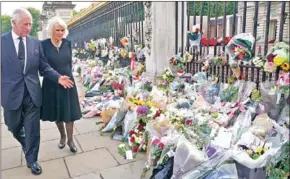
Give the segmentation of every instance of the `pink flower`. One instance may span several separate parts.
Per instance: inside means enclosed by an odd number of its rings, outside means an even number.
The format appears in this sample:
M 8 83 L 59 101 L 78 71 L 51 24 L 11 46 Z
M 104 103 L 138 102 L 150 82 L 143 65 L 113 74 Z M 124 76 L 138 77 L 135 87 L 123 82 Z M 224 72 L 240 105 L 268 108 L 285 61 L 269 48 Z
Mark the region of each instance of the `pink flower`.
M 273 62 L 268 62 L 268 68 L 274 68 L 275 66 Z
M 238 57 L 238 59 L 243 59 L 244 57 L 244 55 L 243 54 L 239 54 Z

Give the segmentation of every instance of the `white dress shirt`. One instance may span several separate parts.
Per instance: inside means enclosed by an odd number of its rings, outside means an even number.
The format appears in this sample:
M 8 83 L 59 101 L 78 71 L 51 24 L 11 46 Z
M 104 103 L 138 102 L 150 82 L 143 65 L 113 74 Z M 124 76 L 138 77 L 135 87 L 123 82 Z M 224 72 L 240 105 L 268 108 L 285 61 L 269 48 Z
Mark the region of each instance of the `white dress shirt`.
M 19 37 L 12 29 L 11 33 L 12 31 L 12 38 L 15 46 L 17 57 L 18 55 L 19 47 L 19 43 L 21 41 L 18 39 Z M 27 58 L 27 52 L 26 41 L 26 37 L 22 37 L 23 43 L 24 43 L 25 53 L 25 58 L 24 67 L 23 74 L 25 73 Z

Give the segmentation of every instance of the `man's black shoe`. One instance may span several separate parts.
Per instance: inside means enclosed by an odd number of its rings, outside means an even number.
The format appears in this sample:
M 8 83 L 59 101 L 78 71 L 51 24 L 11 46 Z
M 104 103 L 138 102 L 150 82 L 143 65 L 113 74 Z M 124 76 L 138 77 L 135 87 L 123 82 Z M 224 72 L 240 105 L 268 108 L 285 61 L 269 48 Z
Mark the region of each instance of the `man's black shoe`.
M 36 162 L 32 163 L 29 163 L 31 164 L 27 163 L 27 167 L 31 169 L 32 174 L 36 175 L 40 175 L 42 173 L 42 169 L 40 165 Z

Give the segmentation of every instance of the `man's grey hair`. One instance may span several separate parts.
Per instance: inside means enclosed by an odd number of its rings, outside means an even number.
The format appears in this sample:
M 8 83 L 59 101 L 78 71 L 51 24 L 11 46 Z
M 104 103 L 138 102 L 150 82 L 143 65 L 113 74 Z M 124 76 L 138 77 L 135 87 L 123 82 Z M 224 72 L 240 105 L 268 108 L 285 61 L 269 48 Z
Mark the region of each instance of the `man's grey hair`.
M 64 20 L 57 16 L 55 16 L 51 18 L 48 22 L 47 29 L 46 28 L 48 37 L 52 38 L 53 30 L 53 29 L 55 25 L 59 25 L 63 27 L 65 31 L 64 34 L 64 38 L 66 38 L 68 36 L 69 32 L 67 26 L 67 25 Z
M 13 26 L 12 20 L 13 21 L 19 22 L 17 21 L 19 20 L 21 15 L 24 14 L 30 16 L 32 19 L 32 15 L 31 14 L 27 9 L 23 8 L 19 8 L 14 10 L 11 18 L 11 22 L 12 26 Z

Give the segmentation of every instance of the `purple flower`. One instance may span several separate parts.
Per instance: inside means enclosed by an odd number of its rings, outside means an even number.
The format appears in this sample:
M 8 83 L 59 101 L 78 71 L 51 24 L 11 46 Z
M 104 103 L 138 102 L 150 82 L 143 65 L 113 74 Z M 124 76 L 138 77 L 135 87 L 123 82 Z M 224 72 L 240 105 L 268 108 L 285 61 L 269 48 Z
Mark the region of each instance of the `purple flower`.
M 146 106 L 139 106 L 137 109 L 137 115 L 143 116 L 147 115 L 147 114 L 149 110 L 150 109 Z
M 216 149 L 212 147 L 209 146 L 206 148 L 206 152 L 209 158 L 210 157 L 216 152 Z

